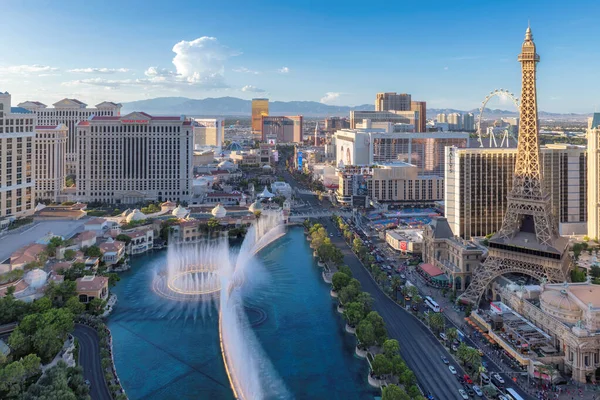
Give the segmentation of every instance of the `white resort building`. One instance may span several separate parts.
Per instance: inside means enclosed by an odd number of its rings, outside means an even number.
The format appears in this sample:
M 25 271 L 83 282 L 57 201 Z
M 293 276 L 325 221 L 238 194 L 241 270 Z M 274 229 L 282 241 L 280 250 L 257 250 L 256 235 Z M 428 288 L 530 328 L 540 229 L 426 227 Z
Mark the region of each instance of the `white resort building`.
M 163 116 L 157 117 L 141 112 L 134 112 L 124 116 L 95 116 L 77 125 L 77 150 L 79 157 L 77 168 L 77 188 L 75 200 L 86 202 L 96 201 L 108 203 L 132 204 L 147 201 L 163 201 L 168 199 L 179 202 L 188 201 L 192 193 L 193 126 L 191 121 L 182 116 Z
M 56 201 L 61 191 L 65 186 L 66 170 L 66 148 L 68 128 L 63 124 L 58 125 L 40 126 L 35 126 L 35 178 L 36 198 L 45 200 Z

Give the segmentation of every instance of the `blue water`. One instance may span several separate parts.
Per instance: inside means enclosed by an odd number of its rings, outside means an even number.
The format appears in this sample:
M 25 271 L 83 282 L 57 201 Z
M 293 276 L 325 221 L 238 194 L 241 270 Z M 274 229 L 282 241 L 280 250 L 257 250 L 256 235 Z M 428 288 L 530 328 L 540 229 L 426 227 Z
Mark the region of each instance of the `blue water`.
M 342 321 L 329 294 L 329 286 L 323 282 L 301 228 L 291 228 L 287 234 L 261 251 L 257 256 L 263 267 L 253 279 L 253 289 L 246 302 L 250 321 L 256 321 L 253 328 L 271 363 L 289 391 L 297 399 L 371 399 L 378 393 L 367 385 L 367 363 L 354 356 L 355 338 L 351 335 L 344 333 Z M 233 399 L 223 365 L 218 339 L 218 319 L 216 309 L 212 307 L 199 308 L 189 304 L 172 302 L 156 295 L 150 288 L 155 269 L 164 264 L 167 252 L 163 251 L 133 259 L 131 270 L 121 275 L 121 280 L 113 290 L 119 296 L 119 302 L 108 323 L 113 335 L 116 368 L 128 396 L 133 399 Z

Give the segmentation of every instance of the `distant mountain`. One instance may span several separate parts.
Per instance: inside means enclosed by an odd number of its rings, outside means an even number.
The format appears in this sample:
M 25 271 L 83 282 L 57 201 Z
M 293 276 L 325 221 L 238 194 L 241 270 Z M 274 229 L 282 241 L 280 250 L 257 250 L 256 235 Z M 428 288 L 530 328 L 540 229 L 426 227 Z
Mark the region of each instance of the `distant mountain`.
M 134 111 L 143 111 L 151 114 L 162 115 L 169 114 L 195 116 L 251 116 L 251 101 L 233 97 L 208 98 L 204 99 L 192 99 L 184 97 L 162 97 L 123 103 L 122 114 Z M 334 106 L 312 101 L 292 101 L 288 102 L 274 101 L 269 103 L 269 112 L 273 115 L 302 115 L 308 117 L 343 116 L 349 116 L 349 112 L 353 110 L 374 110 L 374 104 L 365 104 L 353 107 L 347 106 Z M 585 120 L 590 114 L 564 114 L 539 111 L 540 119 L 575 120 Z M 462 113 L 471 112 L 476 118 L 479 114 L 479 109 L 466 110 L 429 108 L 427 112 L 427 118 L 434 119 L 438 113 Z M 517 117 L 516 111 L 486 108 L 484 114 L 486 119 L 509 117 Z
M 163 97 L 123 103 L 122 114 L 134 111 L 143 111 L 152 114 L 181 114 L 193 116 L 251 116 L 251 101 L 232 97 L 193 99 L 182 97 Z M 374 110 L 374 105 L 366 104 L 354 107 L 344 106 L 334 106 L 312 101 L 294 101 L 288 102 L 274 101 L 269 103 L 269 113 L 275 115 L 301 115 L 314 117 L 319 116 L 347 116 L 351 110 Z

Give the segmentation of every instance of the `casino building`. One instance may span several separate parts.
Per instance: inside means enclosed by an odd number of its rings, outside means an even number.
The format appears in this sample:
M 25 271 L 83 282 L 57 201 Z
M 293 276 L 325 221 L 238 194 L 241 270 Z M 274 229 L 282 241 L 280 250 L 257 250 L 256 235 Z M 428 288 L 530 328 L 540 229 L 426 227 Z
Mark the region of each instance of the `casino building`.
M 77 188 L 75 199 L 82 202 L 96 202 L 131 204 L 147 201 L 189 201 L 192 193 L 193 122 L 183 116 L 152 116 L 143 112 L 134 112 L 124 116 L 94 116 L 76 125 L 76 151 L 79 156 L 77 163 Z

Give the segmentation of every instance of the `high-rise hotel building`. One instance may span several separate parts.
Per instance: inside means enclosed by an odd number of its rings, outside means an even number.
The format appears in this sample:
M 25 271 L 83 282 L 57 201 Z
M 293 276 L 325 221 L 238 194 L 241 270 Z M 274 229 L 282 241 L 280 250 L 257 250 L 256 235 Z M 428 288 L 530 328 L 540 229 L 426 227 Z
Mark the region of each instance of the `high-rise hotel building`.
M 256 98 L 252 100 L 252 134 L 262 135 L 262 116 L 269 116 L 269 100 L 266 98 Z
M 588 236 L 592 238 L 600 238 L 600 113 L 594 113 L 588 122 L 587 139 L 587 156 L 588 180 Z
M 36 199 L 44 200 L 57 201 L 60 191 L 65 187 L 66 169 L 66 150 L 68 127 L 63 124 L 58 125 L 42 126 L 35 126 L 35 146 L 34 150 L 35 168 L 35 185 Z
M 468 239 L 495 233 L 500 229 L 507 207 L 506 198 L 512 187 L 517 148 L 468 148 L 446 147 L 444 202 L 446 217 L 455 235 Z M 558 220 L 560 233 L 564 235 L 585 234 L 587 229 L 587 186 L 586 151 L 584 146 L 553 144 L 541 148 L 542 166 L 544 181 L 550 195 L 553 213 Z
M 0 92 L 0 220 L 6 220 L 31 214 L 34 210 L 35 182 L 34 170 L 35 166 L 34 151 L 36 116 L 35 114 L 21 107 L 11 107 L 11 94 Z
M 398 94 L 394 92 L 388 92 L 384 93 L 377 93 L 375 103 L 375 111 L 411 111 L 411 95 L 406 93 Z
M 47 126 L 54 126 L 64 124 L 68 127 L 66 162 L 68 175 L 75 175 L 77 158 L 75 138 L 76 131 L 75 127 L 78 122 L 86 120 L 93 115 L 98 116 L 120 116 L 121 104 L 106 101 L 98 104 L 93 108 L 87 108 L 87 104 L 75 99 L 70 99 L 66 98 L 53 104 L 54 108 L 49 108 L 43 103 L 36 101 L 26 101 L 17 105 L 31 111 L 37 115 L 37 124 Z
M 141 112 L 135 112 L 122 116 L 95 116 L 76 125 L 76 150 L 79 155 L 77 167 L 77 185 L 76 200 L 84 202 L 97 202 L 132 204 L 145 201 L 188 201 L 192 192 L 193 122 L 182 116 L 154 116 Z
M 214 119 L 194 119 L 194 148 L 200 148 L 208 146 L 215 147 L 219 149 L 223 146 L 224 140 L 224 119 L 220 118 Z

